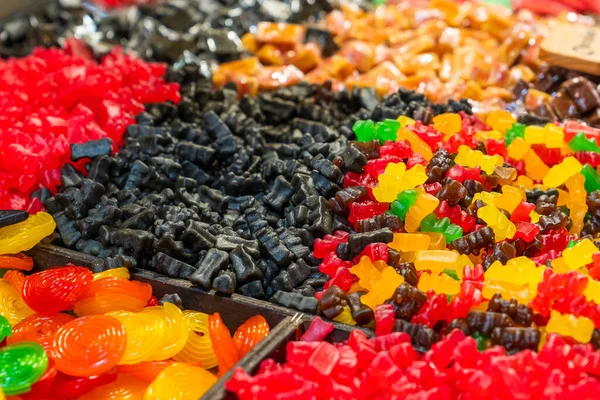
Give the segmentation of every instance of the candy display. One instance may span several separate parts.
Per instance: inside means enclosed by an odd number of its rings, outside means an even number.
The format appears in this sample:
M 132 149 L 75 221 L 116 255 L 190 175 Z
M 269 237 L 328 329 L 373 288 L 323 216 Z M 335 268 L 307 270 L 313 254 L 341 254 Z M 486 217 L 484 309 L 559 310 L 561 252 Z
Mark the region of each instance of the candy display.
M 513 354 L 500 347 L 482 350 L 479 339 L 466 336 L 456 328 L 422 355 L 414 350 L 406 333 L 387 333 L 370 339 L 360 330 L 351 331 L 347 341 L 336 343 L 325 341 L 327 333 L 316 339 L 302 337 L 300 341 L 290 341 L 285 348 L 285 358 L 281 364 L 271 358 L 263 361 L 257 374 L 253 376 L 238 368 L 225 386 L 242 400 L 271 398 L 360 399 L 437 399 L 486 398 L 508 399 L 515 398 L 544 398 L 551 396 L 562 398 L 573 396 L 584 399 L 595 399 L 600 386 L 597 367 L 600 350 L 593 350 L 591 346 L 575 343 L 551 333 L 537 352 L 528 350 Z M 531 335 L 527 328 L 495 328 L 491 338 L 516 337 L 526 338 Z
M 552 1 L 546 11 L 521 0 L 513 9 L 476 2 L 447 0 L 336 1 L 54 0 L 0 22 L 0 257 L 0 399 L 179 399 L 218 398 L 224 387 L 241 399 L 353 399 L 598 398 L 600 380 L 600 77 L 548 65 L 540 56 L 540 45 L 556 22 L 593 25 L 594 17 L 571 14 L 550 17 L 557 9 L 594 10 L 587 2 Z
M 0 321 L 0 333 L 6 340 L 0 348 L 0 387 L 6 396 L 20 395 L 22 399 L 115 399 L 120 398 L 143 399 L 198 399 L 218 380 L 212 370 L 218 366 L 219 374 L 223 374 L 269 334 L 270 328 L 264 317 L 257 315 L 249 319 L 238 328 L 233 337 L 217 312 L 211 315 L 189 310 L 182 311 L 177 305 L 164 300 L 159 306 L 153 297 L 150 284 L 129 280 L 127 269 L 119 268 L 95 274 L 85 268 L 70 265 L 45 270 L 26 276 L 20 292 L 4 281 L 3 305 Z M 85 303 L 84 312 L 80 312 L 80 303 Z

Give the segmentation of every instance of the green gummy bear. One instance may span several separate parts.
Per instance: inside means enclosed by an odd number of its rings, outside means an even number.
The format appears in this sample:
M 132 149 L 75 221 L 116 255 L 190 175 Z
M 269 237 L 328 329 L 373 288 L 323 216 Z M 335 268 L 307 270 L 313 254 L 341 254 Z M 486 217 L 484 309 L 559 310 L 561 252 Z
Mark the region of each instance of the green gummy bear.
M 449 244 L 454 240 L 460 238 L 463 234 L 463 228 L 455 224 L 450 224 L 443 233 L 445 235 L 446 243 Z
M 415 204 L 418 196 L 418 192 L 414 189 L 410 189 L 401 192 L 397 197 L 397 200 L 393 201 L 390 205 L 390 212 L 397 216 L 399 219 L 404 220 L 408 211 L 411 206 Z
M 518 123 L 514 123 L 511 128 L 510 128 L 506 131 L 505 138 L 505 144 L 507 148 L 513 140 L 517 137 L 525 138 L 524 137 L 525 129 L 525 125 L 523 124 Z
M 574 151 L 588 151 L 598 153 L 600 153 L 600 148 L 596 143 L 596 139 L 587 139 L 587 138 L 584 132 L 578 132 L 571 140 L 569 143 L 569 147 Z
M 385 120 L 376 124 L 375 127 L 376 138 L 380 140 L 381 144 L 385 144 L 386 141 L 395 141 L 397 137 L 397 133 L 401 126 L 400 122 L 390 119 L 385 119 Z
M 581 172 L 585 179 L 585 185 L 584 183 L 585 188 L 588 193 L 598 190 L 600 190 L 600 177 L 594 168 L 588 164 L 585 164 L 582 169 Z
M 354 123 L 352 129 L 356 136 L 359 142 L 366 142 L 374 140 L 376 135 L 375 132 L 375 123 L 371 120 L 359 120 Z

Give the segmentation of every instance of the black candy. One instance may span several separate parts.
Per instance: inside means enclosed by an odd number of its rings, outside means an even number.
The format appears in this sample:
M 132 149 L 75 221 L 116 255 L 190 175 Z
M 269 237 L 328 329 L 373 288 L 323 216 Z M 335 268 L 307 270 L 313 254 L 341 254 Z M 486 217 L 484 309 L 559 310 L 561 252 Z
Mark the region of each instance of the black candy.
M 25 211 L 13 210 L 0 210 L 0 228 L 15 224 L 23 221 L 27 219 L 29 214 Z

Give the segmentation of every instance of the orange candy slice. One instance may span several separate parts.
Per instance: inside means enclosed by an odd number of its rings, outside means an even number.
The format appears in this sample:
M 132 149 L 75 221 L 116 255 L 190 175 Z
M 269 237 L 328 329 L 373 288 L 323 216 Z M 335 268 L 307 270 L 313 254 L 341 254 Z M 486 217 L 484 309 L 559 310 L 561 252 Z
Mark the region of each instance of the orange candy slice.
M 110 316 L 98 315 L 96 316 L 80 317 L 63 325 L 56 333 L 53 344 L 56 364 L 58 370 L 68 375 L 85 377 L 98 375 L 108 371 L 114 367 L 124 354 L 127 342 L 124 326 L 116 319 Z
M 24 274 L 16 270 L 9 270 L 4 274 L 3 279 L 6 281 L 10 283 L 17 293 L 21 293 L 25 278 Z

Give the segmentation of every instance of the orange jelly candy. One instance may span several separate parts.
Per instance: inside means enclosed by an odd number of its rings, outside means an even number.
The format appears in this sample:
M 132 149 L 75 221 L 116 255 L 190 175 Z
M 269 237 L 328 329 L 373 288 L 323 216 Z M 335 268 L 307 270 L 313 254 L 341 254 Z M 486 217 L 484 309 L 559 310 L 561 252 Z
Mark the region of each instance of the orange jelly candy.
M 92 282 L 82 294 L 79 299 L 75 304 L 74 309 L 75 313 L 79 316 L 102 314 L 113 311 L 136 311 L 145 307 L 152 295 L 152 286 L 146 283 L 119 278 L 104 278 Z
M 26 318 L 13 327 L 12 336 L 7 337 L 7 344 L 10 344 L 25 341 L 30 341 L 38 343 L 42 346 L 51 357 L 53 353 L 53 342 L 54 334 L 65 324 L 75 319 L 74 317 L 68 314 L 59 313 L 51 315 L 43 315 L 35 314 Z
M 8 282 L 9 282 L 16 292 L 20 294 L 22 292 L 22 288 L 25 280 L 25 278 L 24 274 L 16 270 L 9 270 L 4 274 L 3 279 Z
M 245 321 L 236 331 L 234 335 L 234 341 L 235 345 L 238 350 L 240 358 L 244 356 L 270 332 L 270 328 L 265 318 L 260 315 L 256 315 Z
M 33 259 L 30 257 L 22 253 L 11 255 L 0 255 L 0 269 L 9 269 L 26 271 L 30 271 L 33 267 Z
M 226 373 L 229 369 L 235 365 L 240 358 L 238 350 L 232 338 L 229 330 L 222 320 L 219 313 L 215 313 L 209 316 L 209 331 L 215 354 L 219 362 L 219 377 Z
M 124 327 L 117 319 L 109 316 L 99 315 L 78 318 L 65 324 L 56 332 L 53 343 L 56 366 L 59 371 L 71 376 L 82 377 L 95 376 L 111 370 L 118 362 L 124 354 L 127 341 Z

